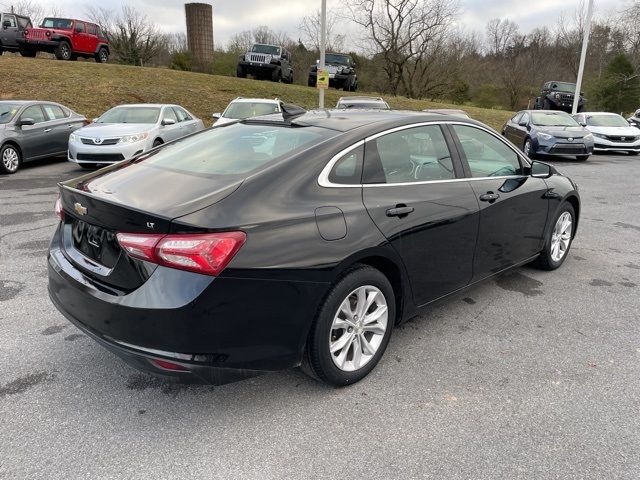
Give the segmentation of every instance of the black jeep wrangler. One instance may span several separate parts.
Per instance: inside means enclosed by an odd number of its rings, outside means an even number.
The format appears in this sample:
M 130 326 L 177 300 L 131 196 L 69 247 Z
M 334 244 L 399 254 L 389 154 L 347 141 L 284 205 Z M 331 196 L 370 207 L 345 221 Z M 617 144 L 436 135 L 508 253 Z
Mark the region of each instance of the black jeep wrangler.
M 556 81 L 548 81 L 543 85 L 541 95 L 535 99 L 534 109 L 549 110 L 560 110 L 571 114 L 573 106 L 576 84 Z M 586 101 L 581 94 L 578 101 L 578 112 L 583 112 Z
M 19 15 L 12 13 L 0 13 L 0 56 L 3 51 L 15 52 L 19 50 L 17 40 L 23 36 L 25 29 L 32 27 L 32 23 L 29 17 Z M 35 56 L 35 52 L 31 55 L 26 56 Z
M 357 81 L 356 66 L 351 56 L 346 54 L 332 53 L 327 53 L 325 59 L 325 64 L 329 74 L 329 86 L 339 89 L 341 88 L 345 91 L 357 91 Z M 311 65 L 308 78 L 308 86 L 315 87 L 317 83 L 317 72 L 319 60 L 315 65 Z
M 260 44 L 254 44 L 250 51 L 240 56 L 237 66 L 237 77 L 244 78 L 250 75 L 257 79 L 269 79 L 277 82 L 294 83 L 293 70 L 291 66 L 291 54 L 287 50 L 280 46 Z

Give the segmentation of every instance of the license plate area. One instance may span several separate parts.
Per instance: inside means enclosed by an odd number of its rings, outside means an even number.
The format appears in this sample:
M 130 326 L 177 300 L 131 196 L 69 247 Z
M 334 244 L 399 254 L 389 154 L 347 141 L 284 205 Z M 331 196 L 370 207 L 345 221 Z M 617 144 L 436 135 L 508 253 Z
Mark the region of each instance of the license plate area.
M 69 246 L 72 252 L 77 252 L 97 266 L 111 270 L 116 264 L 121 252 L 115 233 L 95 225 L 92 225 L 76 218 L 70 218 L 65 224 L 65 247 Z

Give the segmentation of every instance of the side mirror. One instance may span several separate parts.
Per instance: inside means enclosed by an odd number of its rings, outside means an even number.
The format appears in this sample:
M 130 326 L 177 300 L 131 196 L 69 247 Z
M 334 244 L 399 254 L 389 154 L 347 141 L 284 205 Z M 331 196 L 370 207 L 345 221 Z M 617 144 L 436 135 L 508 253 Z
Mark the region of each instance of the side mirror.
M 217 120 L 221 118 L 222 114 L 221 112 L 217 112 L 212 114 L 212 119 Z
M 30 126 L 35 125 L 35 120 L 32 118 L 22 118 L 17 122 L 17 126 L 21 126 L 19 127 L 26 126 Z
M 99 118 L 97 117 L 92 119 L 92 123 L 97 123 L 97 122 Z
M 527 122 L 525 121 L 521 121 L 520 123 L 519 121 L 519 126 L 525 127 L 527 126 Z
M 173 125 L 177 122 L 173 119 L 168 118 L 164 118 L 161 123 L 164 126 L 168 126 Z
M 586 127 L 587 125 L 587 123 L 583 121 L 579 122 L 579 123 L 582 127 Z
M 535 178 L 548 178 L 553 174 L 552 168 L 550 165 L 536 161 L 533 161 L 531 165 L 531 176 Z

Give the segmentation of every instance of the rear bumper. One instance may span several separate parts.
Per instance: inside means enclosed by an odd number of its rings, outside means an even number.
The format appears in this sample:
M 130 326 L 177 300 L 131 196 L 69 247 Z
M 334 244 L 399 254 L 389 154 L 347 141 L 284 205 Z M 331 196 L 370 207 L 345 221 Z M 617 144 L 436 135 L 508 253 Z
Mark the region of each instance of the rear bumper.
M 57 309 L 83 331 L 133 366 L 160 375 L 177 377 L 181 380 L 220 384 L 265 372 L 288 368 L 299 365 L 309 328 L 318 305 L 328 286 L 322 283 L 206 276 L 158 266 L 145 283 L 130 293 L 109 291 L 70 262 L 60 244 L 60 228 L 52 241 L 48 259 L 49 295 Z M 187 367 L 187 372 L 167 371 L 151 363 L 151 359 L 163 359 Z

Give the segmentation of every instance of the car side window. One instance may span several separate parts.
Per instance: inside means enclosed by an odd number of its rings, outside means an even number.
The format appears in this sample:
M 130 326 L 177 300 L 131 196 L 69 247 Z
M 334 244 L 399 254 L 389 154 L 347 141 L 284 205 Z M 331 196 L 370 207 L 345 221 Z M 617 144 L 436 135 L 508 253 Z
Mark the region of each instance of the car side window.
M 61 107 L 54 105 L 43 105 L 43 108 L 47 117 L 48 121 L 66 118 L 65 113 Z
M 528 112 L 524 112 L 522 116 L 519 123 L 524 123 L 528 124 L 529 122 L 530 116 Z
M 32 118 L 36 124 L 41 123 L 46 121 L 43 111 L 39 105 L 32 105 L 34 106 L 27 107 L 22 114 L 20 119 Z
M 164 109 L 162 120 L 167 119 L 173 120 L 177 123 L 178 123 L 178 119 L 175 112 L 174 112 L 173 108 L 169 107 L 168 107 Z
M 511 120 L 511 122 L 517 124 L 520 122 L 520 118 L 521 118 L 523 114 L 522 112 L 518 112 Z
M 82 33 L 85 31 L 84 24 L 85 23 L 77 22 L 76 21 L 75 27 L 75 31 L 78 33 Z
M 93 35 L 97 35 L 97 28 L 96 26 L 92 24 L 88 24 L 87 27 L 87 33 Z
M 481 129 L 463 125 L 451 125 L 458 138 L 471 171 L 472 177 L 476 178 L 500 176 L 522 175 L 523 169 L 518 154 L 499 138 Z
M 452 158 L 440 125 L 428 125 L 401 130 L 381 136 L 367 144 L 365 166 L 365 183 L 385 183 L 389 184 L 415 182 L 444 180 L 456 178 Z
M 364 154 L 364 146 L 360 146 L 342 156 L 334 165 L 329 174 L 329 181 L 334 184 L 353 185 L 358 185 L 361 183 L 363 158 Z
M 179 122 L 188 121 L 192 120 L 192 117 L 183 109 L 179 107 L 173 107 L 173 111 L 174 110 L 176 115 Z
M 16 28 L 17 26 L 17 22 L 15 16 L 10 15 L 6 15 L 3 20 L 6 21 L 8 21 L 10 23 L 9 27 L 12 28 Z

